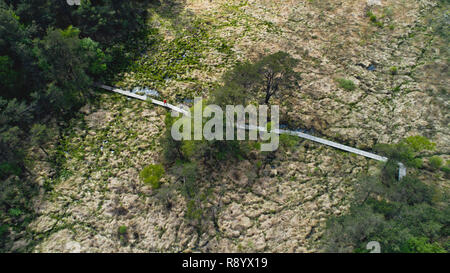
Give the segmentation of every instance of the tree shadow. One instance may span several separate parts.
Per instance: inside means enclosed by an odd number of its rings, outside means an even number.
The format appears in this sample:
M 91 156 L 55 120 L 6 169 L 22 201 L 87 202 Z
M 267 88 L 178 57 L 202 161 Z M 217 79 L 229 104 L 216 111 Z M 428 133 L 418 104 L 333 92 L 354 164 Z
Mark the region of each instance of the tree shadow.
M 153 4 L 154 8 L 155 6 L 155 11 L 161 16 L 165 18 L 176 18 L 180 16 L 180 15 L 183 11 L 186 5 L 186 0 L 160 0 Z

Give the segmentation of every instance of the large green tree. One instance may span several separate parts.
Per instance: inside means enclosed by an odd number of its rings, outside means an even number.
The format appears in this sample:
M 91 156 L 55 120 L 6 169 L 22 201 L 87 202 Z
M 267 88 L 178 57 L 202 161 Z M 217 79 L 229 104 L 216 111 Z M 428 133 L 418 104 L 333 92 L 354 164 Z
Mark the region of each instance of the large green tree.
M 107 67 L 101 65 L 103 61 L 103 55 L 98 52 L 96 47 L 89 38 L 80 39 L 78 29 L 70 27 L 65 30 L 49 29 L 47 35 L 36 45 L 35 50 L 36 55 L 39 66 L 47 83 L 45 94 L 48 103 L 60 111 L 70 110 L 72 107 L 84 102 L 86 97 L 84 91 L 88 89 L 92 84 L 92 77 L 88 74 L 93 73 L 98 74 Z
M 294 90 L 299 87 L 299 82 L 301 78 L 300 74 L 294 70 L 299 61 L 285 52 L 279 52 L 268 55 L 253 63 L 247 61 L 238 64 L 231 70 L 224 75 L 223 79 L 224 85 L 216 90 L 214 92 L 215 103 L 219 105 L 234 104 L 245 104 L 249 101 L 255 100 L 261 103 L 268 104 L 271 98 L 277 96 L 280 98 L 287 96 Z

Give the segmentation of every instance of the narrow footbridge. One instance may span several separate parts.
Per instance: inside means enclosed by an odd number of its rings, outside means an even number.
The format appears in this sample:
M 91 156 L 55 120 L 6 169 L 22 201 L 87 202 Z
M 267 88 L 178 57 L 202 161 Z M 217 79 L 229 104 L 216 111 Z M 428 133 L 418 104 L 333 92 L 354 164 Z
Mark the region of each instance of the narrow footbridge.
M 345 151 L 359 155 L 379 161 L 385 162 L 388 161 L 388 158 L 372 153 L 358 149 L 338 143 L 314 136 L 301 132 L 286 130 L 278 129 L 273 132 L 280 134 L 287 134 L 296 136 L 339 149 Z M 148 101 L 152 103 L 175 111 L 183 114 L 190 117 L 189 111 L 182 109 L 171 104 L 148 97 L 145 95 L 139 95 L 129 91 L 126 91 L 112 87 L 101 84 L 98 84 L 97 87 L 133 98 L 145 101 Z M 399 167 L 399 173 L 398 177 L 400 179 L 406 175 L 406 167 L 402 163 L 398 163 Z M 245 126 L 245 129 L 254 130 L 265 131 L 266 129 L 262 127 L 254 127 Z
M 170 104 L 166 103 L 162 101 L 156 100 L 145 95 L 140 95 L 133 93 L 129 91 L 126 91 L 108 86 L 101 84 L 99 84 L 95 86 L 109 91 L 110 91 L 124 95 L 133 98 L 145 101 L 148 101 L 152 103 L 160 106 L 165 107 L 170 109 L 188 116 L 190 115 L 190 112 Z

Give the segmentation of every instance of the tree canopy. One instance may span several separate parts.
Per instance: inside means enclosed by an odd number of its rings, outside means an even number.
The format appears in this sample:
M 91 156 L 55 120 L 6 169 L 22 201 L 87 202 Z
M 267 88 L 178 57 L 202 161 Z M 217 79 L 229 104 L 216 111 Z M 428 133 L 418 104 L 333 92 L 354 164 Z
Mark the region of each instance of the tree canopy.
M 281 98 L 288 95 L 295 89 L 300 87 L 299 82 L 301 79 L 300 73 L 294 70 L 300 61 L 294 58 L 288 53 L 282 51 L 265 56 L 256 62 L 252 63 L 247 61 L 238 64 L 223 76 L 224 85 L 214 91 L 215 104 L 224 105 L 229 104 L 234 105 L 241 104 L 246 105 L 248 101 L 256 101 L 262 104 L 268 104 L 271 98 L 277 96 Z

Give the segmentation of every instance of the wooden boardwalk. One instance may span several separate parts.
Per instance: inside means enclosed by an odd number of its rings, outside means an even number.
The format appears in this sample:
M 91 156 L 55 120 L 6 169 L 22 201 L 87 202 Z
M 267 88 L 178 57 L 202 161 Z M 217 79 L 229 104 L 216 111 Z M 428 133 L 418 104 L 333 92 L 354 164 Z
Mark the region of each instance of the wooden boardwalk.
M 330 141 L 326 139 L 313 136 L 305 133 L 287 130 L 277 129 L 273 132 L 280 134 L 287 134 L 297 136 L 301 138 L 306 139 L 325 145 L 372 159 L 384 162 L 388 161 L 388 158 L 372 153 L 341 144 L 336 142 Z M 190 117 L 190 112 L 180 108 L 168 103 L 150 98 L 145 95 L 143 96 L 132 93 L 132 92 L 123 90 L 100 84 L 97 87 L 133 98 L 145 101 L 148 101 L 152 103 L 175 111 L 183 114 Z M 406 175 L 406 167 L 401 163 L 399 163 L 399 180 Z M 266 129 L 262 127 L 251 126 L 245 125 L 245 129 L 249 130 L 253 130 L 266 131 Z

